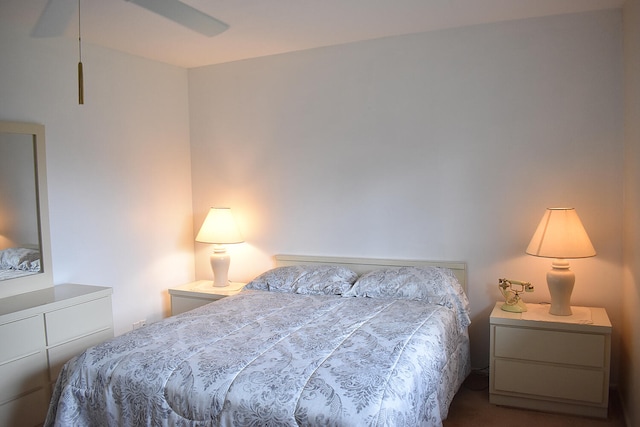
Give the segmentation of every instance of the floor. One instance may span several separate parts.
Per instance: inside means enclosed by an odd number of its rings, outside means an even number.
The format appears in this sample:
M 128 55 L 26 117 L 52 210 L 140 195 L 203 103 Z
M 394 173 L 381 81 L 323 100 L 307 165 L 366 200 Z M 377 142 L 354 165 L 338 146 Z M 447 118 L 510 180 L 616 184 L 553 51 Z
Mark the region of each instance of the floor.
M 599 419 L 546 413 L 522 409 L 504 407 L 489 404 L 488 381 L 488 376 L 481 374 L 471 374 L 455 397 L 450 407 L 448 418 L 444 422 L 444 427 L 479 427 L 483 426 L 500 427 L 531 426 L 560 427 L 626 427 L 619 400 L 614 392 L 610 395 L 609 412 L 608 419 Z

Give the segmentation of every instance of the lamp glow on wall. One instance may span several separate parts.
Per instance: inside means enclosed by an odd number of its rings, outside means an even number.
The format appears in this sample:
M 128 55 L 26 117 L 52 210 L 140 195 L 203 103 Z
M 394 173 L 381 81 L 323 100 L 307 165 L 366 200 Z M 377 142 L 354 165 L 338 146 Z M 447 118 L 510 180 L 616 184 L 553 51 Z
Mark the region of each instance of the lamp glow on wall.
M 541 257 L 554 258 L 552 265 L 552 270 L 547 273 L 547 282 L 551 298 L 550 314 L 565 316 L 572 314 L 570 300 L 575 281 L 575 275 L 569 268 L 569 263 L 566 259 L 591 257 L 597 254 L 574 208 L 548 208 L 538 226 L 526 250 L 527 254 Z
M 213 286 L 220 287 L 229 285 L 228 273 L 230 262 L 230 258 L 225 245 L 230 244 L 242 243 L 244 241 L 231 212 L 231 208 L 219 208 L 211 207 L 196 237 L 196 241 L 204 243 L 209 243 L 213 244 L 213 251 L 210 256 L 210 261 L 214 276 Z

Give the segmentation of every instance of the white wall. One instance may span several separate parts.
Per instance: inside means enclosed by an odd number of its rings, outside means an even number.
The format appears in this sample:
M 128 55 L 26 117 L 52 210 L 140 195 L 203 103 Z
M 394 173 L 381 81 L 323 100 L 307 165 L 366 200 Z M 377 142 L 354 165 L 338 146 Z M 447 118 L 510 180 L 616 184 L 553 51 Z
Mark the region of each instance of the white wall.
M 625 276 L 623 286 L 623 319 L 621 353 L 621 389 L 628 426 L 640 426 L 640 313 L 639 309 L 640 305 L 640 0 L 626 0 L 623 11 L 624 33 L 625 113 L 624 132 L 625 148 L 625 187 L 624 256 Z
M 621 263 L 622 171 L 621 14 L 619 10 L 509 22 L 370 41 L 194 69 L 189 71 L 194 226 L 198 228 L 210 205 L 233 207 L 247 243 L 232 247 L 231 280 L 246 280 L 272 266 L 272 255 L 279 253 L 455 260 L 467 261 L 473 314 L 472 337 L 473 366 L 480 368 L 488 365 L 488 314 L 500 295 L 496 286 L 499 276 L 530 281 L 536 285 L 535 294 L 526 294 L 526 301 L 549 301 L 545 277 L 552 261 L 523 254 L 546 206 L 576 206 L 599 256 L 571 262 L 577 278 L 572 304 L 605 306 L 615 326 L 614 362 L 618 356 L 621 295 L 614 290 L 622 277 Z M 196 277 L 211 277 L 205 244 L 196 246 Z
M 188 71 L 85 44 L 83 48 L 85 79 L 85 106 L 77 106 L 77 40 L 63 38 L 35 39 L 3 20 L 0 30 L 0 119 L 41 123 L 45 125 L 54 281 L 58 283 L 73 282 L 114 287 L 113 308 L 116 334 L 130 330 L 133 322 L 146 318 L 150 322 L 162 318 L 169 310 L 166 288 L 193 280 L 192 219 L 187 89 Z

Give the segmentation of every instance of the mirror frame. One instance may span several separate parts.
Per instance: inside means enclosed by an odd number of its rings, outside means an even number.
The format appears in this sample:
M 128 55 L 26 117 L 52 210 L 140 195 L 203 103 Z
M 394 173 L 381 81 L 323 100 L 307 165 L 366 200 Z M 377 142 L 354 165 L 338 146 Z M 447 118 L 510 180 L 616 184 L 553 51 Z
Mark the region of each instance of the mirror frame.
M 36 193 L 38 213 L 40 245 L 41 249 L 41 264 L 42 272 L 17 278 L 0 281 L 0 298 L 20 294 L 53 286 L 53 280 L 49 216 L 46 164 L 45 131 L 43 125 L 34 123 L 0 121 L 0 133 L 23 134 L 32 136 L 35 149 Z

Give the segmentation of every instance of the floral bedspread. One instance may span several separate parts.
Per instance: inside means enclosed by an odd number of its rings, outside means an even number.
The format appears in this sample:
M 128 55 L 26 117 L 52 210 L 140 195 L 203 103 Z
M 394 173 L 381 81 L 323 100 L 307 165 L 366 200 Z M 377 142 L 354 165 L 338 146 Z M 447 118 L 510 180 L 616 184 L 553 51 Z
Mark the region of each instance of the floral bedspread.
M 411 300 L 309 295 L 260 291 L 244 291 L 239 294 L 115 338 L 88 350 L 66 364 L 57 381 L 45 425 L 68 426 L 216 426 L 375 425 L 398 426 L 439 426 L 446 416 L 451 400 L 469 371 L 469 354 L 467 329 L 459 327 L 456 313 L 444 306 Z

